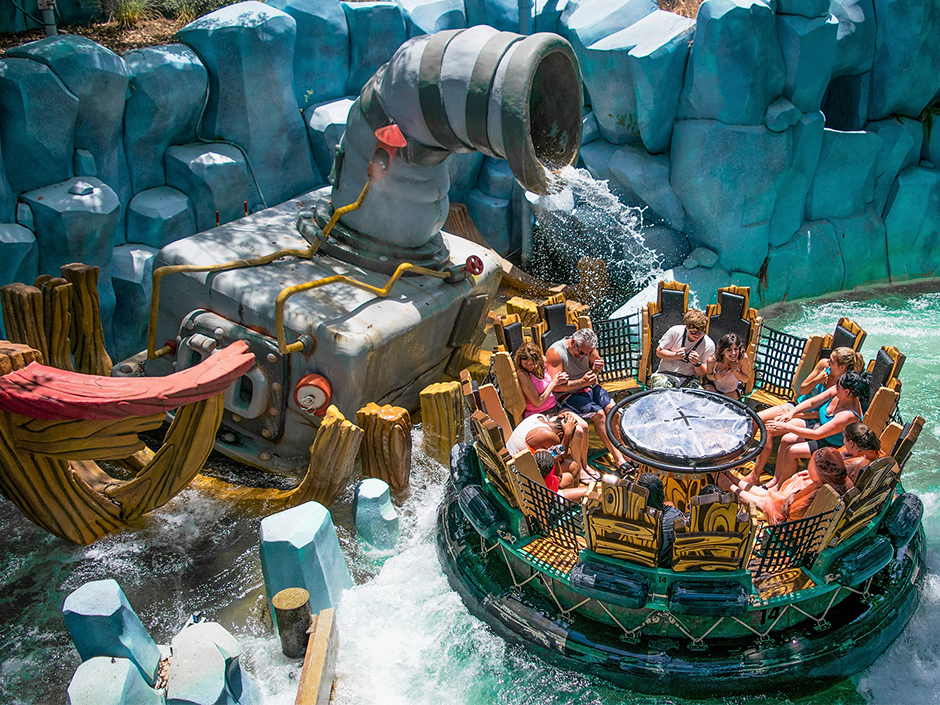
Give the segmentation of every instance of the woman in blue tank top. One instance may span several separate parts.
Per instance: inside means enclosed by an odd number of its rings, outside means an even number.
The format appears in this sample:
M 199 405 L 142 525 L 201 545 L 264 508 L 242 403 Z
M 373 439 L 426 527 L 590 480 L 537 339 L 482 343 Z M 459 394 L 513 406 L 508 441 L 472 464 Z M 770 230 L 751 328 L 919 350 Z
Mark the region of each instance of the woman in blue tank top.
M 865 373 L 850 372 L 841 376 L 836 385 L 815 396 L 800 403 L 791 411 L 765 423 L 770 437 L 782 436 L 778 452 L 774 478 L 769 486 L 779 486 L 797 470 L 797 459 L 809 458 L 816 449 L 826 446 L 840 447 L 844 444 L 843 431 L 849 424 L 861 420 L 863 414 L 862 407 L 868 402 L 869 382 Z

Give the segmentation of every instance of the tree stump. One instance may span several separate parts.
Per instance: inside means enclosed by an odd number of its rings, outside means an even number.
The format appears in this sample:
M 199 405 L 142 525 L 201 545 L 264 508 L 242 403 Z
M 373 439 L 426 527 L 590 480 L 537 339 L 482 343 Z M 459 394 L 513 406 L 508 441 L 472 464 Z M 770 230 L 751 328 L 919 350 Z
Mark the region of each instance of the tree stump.
M 40 352 L 44 360 L 49 360 L 49 349 L 46 338 L 44 318 L 43 295 L 40 289 L 26 284 L 17 282 L 0 287 L 0 298 L 7 337 L 12 342 L 28 346 Z
M 430 385 L 420 392 L 420 397 L 425 454 L 448 466 L 451 447 L 464 437 L 464 418 L 461 386 L 459 382 L 445 382 Z
M 380 406 L 374 403 L 370 403 L 357 412 L 357 420 L 365 435 L 361 449 L 362 473 L 363 477 L 373 477 L 383 480 L 394 490 L 402 490 L 409 485 L 412 454 L 411 421 L 408 411 L 404 408 L 388 405 Z
M 306 589 L 294 587 L 280 590 L 272 599 L 277 627 L 284 655 L 292 659 L 302 658 L 305 654 L 308 641 L 308 631 L 311 626 L 311 612 L 309 602 L 310 595 Z
M 74 287 L 63 278 L 42 275 L 35 281 L 35 286 L 42 290 L 45 336 L 48 348 L 47 365 L 72 372 L 73 366 L 71 355 L 70 333 L 72 300 Z
M 275 506 L 279 504 L 292 507 L 307 501 L 316 501 L 328 507 L 336 500 L 351 478 L 363 433 L 362 429 L 347 420 L 335 405 L 329 405 L 310 451 L 310 461 L 306 475 L 300 485 L 296 488 L 272 497 Z
M 508 315 L 517 315 L 523 326 L 531 326 L 536 325 L 539 321 L 538 306 L 536 302 L 520 297 L 513 297 L 506 302 L 506 310 Z

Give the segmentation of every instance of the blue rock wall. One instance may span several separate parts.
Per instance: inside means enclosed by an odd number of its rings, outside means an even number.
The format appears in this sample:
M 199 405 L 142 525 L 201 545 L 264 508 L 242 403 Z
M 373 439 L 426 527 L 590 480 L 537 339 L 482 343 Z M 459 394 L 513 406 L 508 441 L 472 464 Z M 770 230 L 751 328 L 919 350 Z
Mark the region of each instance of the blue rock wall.
M 748 283 L 762 304 L 878 282 L 936 276 L 940 259 L 940 129 L 932 129 L 935 100 L 940 93 L 940 4 L 927 0 L 705 0 L 695 21 L 661 10 L 653 0 L 439 0 L 345 3 L 328 0 L 273 0 L 232 4 L 179 30 L 176 44 L 130 51 L 121 57 L 79 36 L 57 36 L 12 49 L 0 61 L 0 284 L 57 272 L 58 264 L 80 258 L 102 267 L 100 285 L 105 316 L 123 299 L 129 312 L 145 306 L 150 250 L 215 225 L 256 209 L 324 185 L 354 94 L 409 36 L 487 23 L 506 31 L 557 31 L 570 39 L 581 63 L 586 84 L 582 163 L 629 205 L 644 206 L 650 242 L 662 240 L 671 261 L 686 260 L 675 274 L 700 288 L 699 300 L 707 303 L 716 284 Z M 465 204 L 484 236 L 503 254 L 519 250 L 522 225 L 521 194 L 502 164 L 474 154 L 450 157 L 451 199 Z M 142 332 L 119 320 L 118 355 L 139 344 Z M 26 28 L 22 12 L 0 9 L 0 31 Z M 78 0 L 62 0 L 59 11 L 83 22 Z M 74 193 L 77 183 L 91 184 L 93 194 Z

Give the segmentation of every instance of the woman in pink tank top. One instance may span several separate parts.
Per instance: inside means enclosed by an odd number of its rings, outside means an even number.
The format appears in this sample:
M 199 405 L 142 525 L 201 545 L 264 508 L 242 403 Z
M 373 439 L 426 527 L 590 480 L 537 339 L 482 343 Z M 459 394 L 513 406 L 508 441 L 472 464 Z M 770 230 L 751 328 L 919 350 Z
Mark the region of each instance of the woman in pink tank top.
M 555 387 L 568 381 L 568 375 L 562 371 L 552 378 L 548 373 L 545 367 L 544 357 L 535 345 L 530 342 L 525 342 L 517 349 L 514 360 L 520 387 L 526 399 L 525 417 L 538 413 L 543 413 L 553 409 L 557 405 L 553 391 Z

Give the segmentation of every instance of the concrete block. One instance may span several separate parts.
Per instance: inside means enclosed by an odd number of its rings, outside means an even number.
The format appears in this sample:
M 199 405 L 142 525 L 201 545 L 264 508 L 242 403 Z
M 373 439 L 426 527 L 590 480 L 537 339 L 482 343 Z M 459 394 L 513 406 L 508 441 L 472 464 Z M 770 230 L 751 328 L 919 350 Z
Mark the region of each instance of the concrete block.
M 124 119 L 124 141 L 133 193 L 166 185 L 166 177 L 164 156 L 170 145 L 190 143 L 196 138 L 198 120 L 208 89 L 208 74 L 201 60 L 190 48 L 180 44 L 133 49 L 124 55 L 131 75 Z
M 262 519 L 261 523 L 260 552 L 266 592 L 269 601 L 280 590 L 291 587 L 302 587 L 310 593 L 311 612 L 315 614 L 325 608 L 338 606 L 343 591 L 352 587 L 352 579 L 344 559 L 329 511 L 318 502 L 308 502 Z
M 888 262 L 885 257 L 886 239 L 886 231 L 883 219 L 870 208 L 861 214 L 850 218 L 829 218 L 835 230 L 840 247 L 845 273 L 842 288 L 846 290 L 868 284 L 886 283 L 889 277 Z
M 805 17 L 781 14 L 777 14 L 777 33 L 783 57 L 786 75 L 782 96 L 787 99 L 802 113 L 818 111 L 830 79 L 835 61 L 836 38 L 839 20 L 828 14 L 821 17 Z
M 685 261 L 691 251 L 688 238 L 684 233 L 660 224 L 650 224 L 643 227 L 641 233 L 643 244 L 655 253 L 662 269 L 677 267 Z
M 350 46 L 350 66 L 346 89 L 346 95 L 356 95 L 382 64 L 386 63 L 408 37 L 408 33 L 401 8 L 393 2 L 343 2 L 342 6 L 346 16 L 349 28 Z
M 5 169 L 10 188 L 16 195 L 54 183 L 71 178 L 75 128 L 78 112 L 79 100 L 45 64 L 23 58 L 5 58 L 0 61 L 0 141 Z
M 933 101 L 940 90 L 940 44 L 936 41 L 940 30 L 940 5 L 932 0 L 877 0 L 874 5 L 876 15 L 871 100 L 869 108 L 869 120 L 880 120 L 895 114 L 915 118 Z
M 149 685 L 154 684 L 160 659 L 159 649 L 133 610 L 117 582 L 112 579 L 89 582 L 72 592 L 66 599 L 62 608 L 65 624 L 82 660 L 86 661 L 99 656 L 129 659 L 139 670 Z
M 507 199 L 511 197 L 515 180 L 508 162 L 504 160 L 485 157 L 476 186 L 484 193 L 495 198 L 502 198 Z
M 782 15 L 799 15 L 808 18 L 812 18 L 825 17 L 829 14 L 830 0 L 776 0 L 776 10 L 778 17 Z
M 123 360 L 146 348 L 148 323 L 151 303 L 153 262 L 158 252 L 155 248 L 142 245 L 130 244 L 117 247 L 113 249 L 111 277 L 116 302 L 113 324 L 113 334 L 115 343 L 116 359 Z
M 627 190 L 636 195 L 640 205 L 648 206 L 652 212 L 643 216 L 648 220 L 662 219 L 670 228 L 681 231 L 685 230 L 685 214 L 683 208 L 670 183 L 670 169 L 668 157 L 664 155 L 650 155 L 641 147 L 626 146 L 619 149 L 609 161 L 611 179 L 615 180 Z
M 832 72 L 832 77 L 855 75 L 867 72 L 871 69 L 874 54 L 876 30 L 873 0 L 832 0 L 828 11 L 836 17 L 839 24 L 836 45 L 836 57 Z
M 908 167 L 917 165 L 920 159 L 924 138 L 923 124 L 915 120 L 899 120 L 893 119 L 869 123 L 865 129 L 876 134 L 882 138 L 882 145 L 876 161 L 874 191 L 874 211 L 883 215 L 890 191 L 899 173 Z M 935 135 L 932 131 L 930 147 L 935 144 L 940 148 L 940 135 Z M 940 151 L 936 156 L 940 159 Z
M 409 37 L 425 34 L 430 34 L 449 29 L 461 29 L 467 27 L 466 15 L 463 0 L 394 0 L 401 8 L 406 21 Z
M 605 140 L 617 144 L 639 144 L 641 138 L 649 151 L 656 153 L 667 150 L 678 104 L 694 21 L 656 9 L 625 29 L 602 38 L 587 47 L 575 44 L 599 129 Z
M 769 130 L 776 132 L 782 132 L 796 124 L 803 115 L 790 101 L 785 98 L 781 97 L 769 105 L 765 114 L 764 123 Z
M 68 705 L 163 705 L 164 699 L 145 680 L 136 666 L 129 659 L 99 656 L 84 661 L 75 672 L 68 686 Z
M 519 32 L 519 4 L 517 0 L 464 0 L 467 26 L 488 25 L 502 31 Z
M 347 98 L 341 98 L 337 100 L 310 106 L 304 109 L 304 119 L 315 164 L 322 175 L 328 176 L 331 172 L 336 149 L 345 130 L 347 117 L 354 100 Z
M 789 166 L 780 178 L 770 224 L 769 243 L 772 248 L 789 242 L 804 221 L 807 195 L 816 171 L 823 137 L 824 117 L 819 111 L 803 115 L 800 120 L 788 133 L 791 139 L 791 158 Z
M 469 214 L 474 224 L 489 245 L 501 255 L 506 255 L 518 246 L 511 241 L 512 221 L 512 211 L 509 199 L 489 196 L 478 188 L 473 188 L 464 199 Z
M 477 183 L 485 155 L 479 152 L 471 152 L 469 153 L 454 153 L 447 158 L 446 163 L 450 180 L 450 186 L 448 194 L 449 201 L 463 203 L 467 194 Z
M 111 264 L 112 248 L 124 243 L 123 232 L 118 229 L 120 206 L 116 193 L 100 180 L 92 177 L 71 179 L 22 194 L 21 199 L 31 208 L 39 250 L 39 272 L 58 274 L 61 266 L 73 262 L 80 262 L 100 267 L 98 283 L 101 319 L 105 331 L 107 346 L 113 351 L 113 339 L 110 333 L 115 301 L 111 280 Z
M 658 5 L 652 0 L 584 0 L 568 4 L 569 10 L 561 15 L 562 34 L 567 37 L 580 57 L 581 50 L 636 23 L 644 17 L 658 9 Z
M 270 0 L 265 4 L 289 14 L 296 21 L 297 33 L 293 64 L 293 89 L 298 107 L 304 108 L 345 96 L 350 60 L 350 40 L 346 15 L 340 4 L 332 0 Z
M 237 639 L 216 622 L 199 622 L 186 627 L 172 639 L 173 656 L 168 675 L 166 705 L 261 705 L 263 699 L 260 690 L 240 664 L 240 646 Z
M 876 162 L 883 140 L 874 132 L 842 132 L 826 128 L 824 132 L 817 169 L 807 199 L 807 218 L 813 220 L 837 218 L 847 218 L 861 214 L 874 197 L 875 170 Z
M 884 221 L 886 232 L 888 262 L 892 281 L 900 281 L 922 277 L 936 277 L 940 266 L 940 172 L 918 166 L 909 166 L 898 175 L 885 210 Z
M 195 215 L 189 199 L 185 194 L 171 187 L 163 186 L 139 192 L 131 201 L 128 207 L 126 220 L 127 226 L 127 242 L 145 245 L 158 249 L 170 243 L 196 233 Z
M 389 485 L 383 480 L 376 478 L 368 478 L 357 484 L 352 508 L 357 535 L 379 550 L 388 550 L 394 548 L 399 535 L 399 521 L 398 514 L 391 502 Z
M 224 7 L 198 19 L 178 31 L 175 36 L 198 54 L 210 75 L 210 90 L 201 128 L 203 136 L 234 142 L 245 150 L 260 189 L 269 205 L 281 202 L 325 181 L 316 170 L 305 136 L 305 130 L 293 89 L 293 70 L 296 23 L 291 16 L 266 4 L 252 0 Z M 246 197 L 254 209 L 256 193 Z
M 595 116 L 593 110 L 586 113 L 582 119 L 581 146 L 583 146 L 600 138 L 599 127 Z
M 776 17 L 772 8 L 762 0 L 705 0 L 700 7 L 697 18 L 695 34 L 678 111 L 679 118 L 712 119 L 731 125 L 762 125 L 767 106 L 782 94 L 786 74 L 776 28 Z
M 765 258 L 769 243 L 770 221 L 775 207 L 777 190 L 793 161 L 793 136 L 790 131 L 776 134 L 763 126 L 727 125 L 712 120 L 679 120 L 674 128 L 670 181 L 694 228 L 693 244 L 705 246 L 719 253 L 722 267 L 757 275 Z
M 30 229 L 18 224 L 0 224 L 0 286 L 16 282 L 23 282 L 32 283 L 38 274 L 38 245 L 34 234 Z M 0 338 L 5 338 L 5 331 L 3 327 L 2 312 L 0 312 Z
M 242 152 L 236 147 L 221 143 L 210 144 L 195 143 L 170 147 L 166 153 L 167 186 L 189 196 L 195 215 L 196 233 L 210 229 L 216 226 L 216 211 L 219 211 L 220 223 L 226 223 L 244 216 L 244 200 L 254 203 L 257 193 L 250 179 Z
M 119 55 L 89 39 L 78 35 L 61 34 L 8 49 L 6 56 L 25 58 L 47 65 L 79 101 L 74 134 L 74 148 L 87 150 L 94 158 L 97 169 L 96 176 L 111 187 L 123 205 L 129 201 L 130 188 L 128 170 L 123 141 L 123 120 L 130 72 L 124 60 Z
M 790 300 L 815 297 L 841 289 L 845 273 L 841 252 L 841 244 L 831 223 L 827 221 L 803 223 L 790 241 L 770 249 L 766 277 L 767 287 L 760 290 L 762 305 Z

